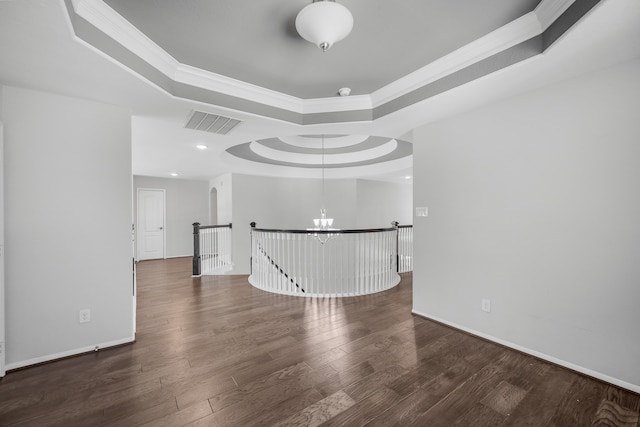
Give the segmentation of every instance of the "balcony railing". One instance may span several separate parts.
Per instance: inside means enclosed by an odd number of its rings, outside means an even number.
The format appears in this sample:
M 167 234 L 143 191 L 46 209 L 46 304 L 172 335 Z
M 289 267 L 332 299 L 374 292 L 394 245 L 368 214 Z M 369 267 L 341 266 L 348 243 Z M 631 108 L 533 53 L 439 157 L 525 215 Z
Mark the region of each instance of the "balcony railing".
M 413 225 L 398 225 L 398 272 L 403 273 L 413 271 Z
M 252 222 L 251 243 L 251 273 L 249 280 L 252 285 L 260 289 L 277 293 L 302 296 L 353 296 L 373 293 L 390 289 L 399 283 L 398 267 L 399 227 L 380 229 L 352 230 L 284 230 L 258 229 Z
M 232 266 L 232 254 L 231 249 L 232 235 L 231 237 L 232 224 L 202 226 L 197 222 L 193 224 L 194 257 L 193 255 L 193 276 L 198 276 L 212 274 L 221 274 L 229 270 Z

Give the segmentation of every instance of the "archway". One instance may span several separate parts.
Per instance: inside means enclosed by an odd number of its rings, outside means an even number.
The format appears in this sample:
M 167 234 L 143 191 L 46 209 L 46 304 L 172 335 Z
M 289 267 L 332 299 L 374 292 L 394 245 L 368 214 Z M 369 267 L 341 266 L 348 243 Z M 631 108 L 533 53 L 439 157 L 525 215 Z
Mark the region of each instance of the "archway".
M 217 190 L 215 187 L 210 190 L 210 199 L 209 197 L 210 210 L 209 221 L 210 225 L 217 225 L 218 221 L 217 208 L 218 203 L 217 202 Z

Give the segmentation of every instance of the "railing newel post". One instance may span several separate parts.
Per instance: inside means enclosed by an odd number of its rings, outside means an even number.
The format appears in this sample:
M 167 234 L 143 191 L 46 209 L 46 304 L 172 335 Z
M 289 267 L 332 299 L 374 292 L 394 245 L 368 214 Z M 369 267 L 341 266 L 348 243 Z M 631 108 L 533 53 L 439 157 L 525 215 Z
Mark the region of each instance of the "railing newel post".
M 251 230 L 250 228 L 250 275 L 254 274 L 253 273 L 253 263 L 252 265 L 253 257 L 253 230 L 254 230 L 256 226 L 256 222 L 254 221 L 250 223 Z
M 400 234 L 399 229 L 399 222 L 397 221 L 392 221 L 392 225 L 396 230 L 396 272 L 400 273 L 399 272 L 400 270 L 400 266 L 399 245 Z
M 221 274 L 223 268 L 229 269 L 233 267 L 231 247 L 232 241 L 231 236 L 232 224 L 224 225 L 201 225 L 198 221 L 193 224 L 193 239 L 194 245 L 193 249 L 192 272 L 193 277 L 198 277 L 209 274 Z
M 195 278 L 201 276 L 201 266 L 200 243 L 200 222 L 195 222 L 191 225 L 193 225 L 193 241 L 194 245 L 192 265 L 192 274 Z

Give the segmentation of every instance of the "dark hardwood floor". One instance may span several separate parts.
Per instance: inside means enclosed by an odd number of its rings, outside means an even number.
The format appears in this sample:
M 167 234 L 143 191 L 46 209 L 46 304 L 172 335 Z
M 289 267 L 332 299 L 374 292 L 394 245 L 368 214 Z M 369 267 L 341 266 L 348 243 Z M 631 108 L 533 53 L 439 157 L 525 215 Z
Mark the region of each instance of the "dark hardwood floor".
M 640 396 L 410 314 L 413 281 L 409 273 L 395 289 L 375 295 L 340 299 L 308 299 L 269 294 L 249 286 L 246 276 L 214 276 L 191 279 L 189 258 L 138 263 L 138 327 L 136 343 L 8 373 L 0 383 L 0 426 L 139 426 L 266 426 L 357 425 L 386 426 L 639 426 Z

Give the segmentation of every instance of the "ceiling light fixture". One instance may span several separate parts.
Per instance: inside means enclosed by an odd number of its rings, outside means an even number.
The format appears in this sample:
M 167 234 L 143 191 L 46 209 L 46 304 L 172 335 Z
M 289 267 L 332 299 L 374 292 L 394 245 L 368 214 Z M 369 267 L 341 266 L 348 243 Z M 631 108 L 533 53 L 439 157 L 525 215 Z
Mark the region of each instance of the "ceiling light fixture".
M 302 9 L 298 14 L 295 22 L 296 28 L 301 37 L 321 48 L 325 53 L 332 45 L 348 36 L 353 27 L 353 17 L 350 11 L 344 6 L 335 2 L 335 0 L 313 0 L 313 2 Z
M 321 178 L 322 182 L 322 192 L 321 201 L 320 218 L 313 218 L 314 228 L 311 230 L 334 230 L 333 225 L 333 218 L 326 218 L 325 197 L 325 165 L 324 161 L 325 155 L 324 138 L 324 134 L 322 135 L 321 162 L 322 162 L 321 167 L 322 174 Z M 312 236 L 317 239 L 322 244 L 336 236 L 332 233 L 321 235 L 316 233 Z
M 209 147 L 208 146 L 203 144 L 200 144 L 196 145 L 196 148 L 200 150 L 205 150 Z
M 178 175 L 178 173 L 173 172 L 169 174 L 169 175 L 173 177 L 177 177 Z

